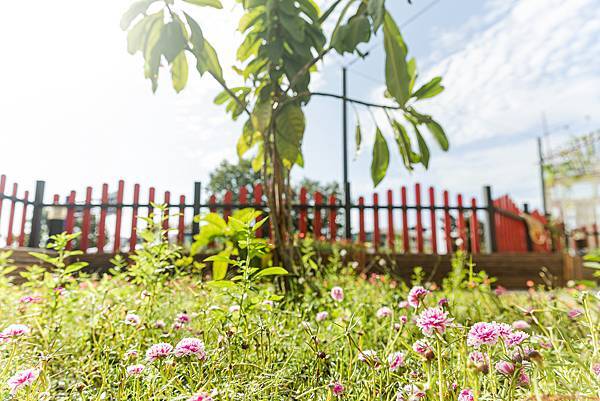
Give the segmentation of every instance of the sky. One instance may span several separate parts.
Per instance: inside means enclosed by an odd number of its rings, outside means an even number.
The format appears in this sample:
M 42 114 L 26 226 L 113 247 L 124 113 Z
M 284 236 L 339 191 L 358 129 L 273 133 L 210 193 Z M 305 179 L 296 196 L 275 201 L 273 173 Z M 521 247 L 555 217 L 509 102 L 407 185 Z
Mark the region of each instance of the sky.
M 119 18 L 130 2 L 111 0 L 100 2 L 65 0 L 60 2 L 30 1 L 3 4 L 4 19 L 0 27 L 0 43 L 5 59 L 0 65 L 0 173 L 32 190 L 35 179 L 45 179 L 49 193 L 67 194 L 72 188 L 80 193 L 87 184 L 99 188 L 103 181 L 115 189 L 117 179 L 191 196 L 194 181 L 206 182 L 210 171 L 222 160 L 236 161 L 235 144 L 241 128 L 211 101 L 220 89 L 208 76 L 199 78 L 192 68 L 187 89 L 176 95 L 164 70 L 155 95 L 143 76 L 141 55 L 131 56 L 126 52 L 126 34 L 119 29 Z M 389 10 L 401 26 L 411 55 L 416 56 L 422 82 L 441 74 L 446 91 L 423 104 L 422 110 L 432 114 L 445 128 L 451 143 L 449 153 L 434 150 L 429 170 L 418 169 L 410 173 L 401 167 L 396 149 L 391 148 L 392 160 L 387 178 L 376 188 L 381 191 L 419 182 L 481 199 L 482 186 L 491 184 L 496 195 L 508 193 L 519 203 L 528 202 L 535 207 L 541 204 L 536 138 L 543 133 L 542 119 L 545 115 L 550 135 L 543 141 L 546 148 L 558 145 L 568 137 L 600 128 L 600 3 L 596 0 L 412 0 L 412 5 L 402 0 L 387 0 Z M 294 170 L 295 181 L 304 176 L 322 181 L 341 180 L 341 103 L 334 99 L 314 98 L 307 108 L 307 127 L 303 148 L 306 168 Z M 199 20 L 207 37 L 217 49 L 229 83 L 237 83 L 231 68 L 242 36 L 234 31 L 241 13 L 231 0 L 224 0 L 224 10 L 193 7 L 186 8 Z M 350 177 L 354 197 L 373 192 L 370 176 L 370 146 L 374 131 L 368 110 L 350 108 Z M 371 50 L 369 57 L 348 67 L 349 96 L 383 103 L 384 57 L 381 32 L 362 48 Z M 312 84 L 313 90 L 341 93 L 341 68 L 355 59 L 333 55 L 324 59 Z M 356 116 L 360 119 L 367 145 L 355 156 L 352 135 Z

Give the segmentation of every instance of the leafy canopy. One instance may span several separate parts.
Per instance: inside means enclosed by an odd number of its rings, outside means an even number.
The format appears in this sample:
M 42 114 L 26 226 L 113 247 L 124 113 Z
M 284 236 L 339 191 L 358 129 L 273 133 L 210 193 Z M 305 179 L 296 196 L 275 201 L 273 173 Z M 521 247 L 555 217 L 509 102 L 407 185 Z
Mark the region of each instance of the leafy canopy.
M 288 171 L 295 165 L 303 166 L 302 145 L 306 124 L 303 108 L 316 93 L 310 92 L 309 85 L 316 66 L 328 53 L 351 54 L 365 58 L 359 47 L 375 39 L 383 41 L 385 52 L 385 73 L 387 105 L 370 105 L 386 109 L 388 126 L 376 123 L 371 170 L 372 180 L 376 186 L 387 175 L 390 153 L 388 136 L 392 136 L 404 165 L 411 171 L 416 163 L 428 167 L 431 154 L 423 133 L 427 129 L 443 151 L 448 149 L 448 140 L 442 127 L 429 115 L 418 112 L 414 106 L 422 100 L 432 98 L 444 90 L 439 76 L 415 89 L 418 74 L 415 58 L 408 58 L 408 48 L 395 21 L 385 7 L 385 0 L 337 0 L 328 2 L 328 8 L 322 12 L 314 0 L 236 0 L 245 11 L 238 24 L 238 30 L 245 38 L 237 50 L 237 63 L 232 68 L 244 84 L 236 87 L 228 87 L 216 52 L 188 7 L 204 7 L 223 8 L 220 0 L 140 0 L 133 3 L 122 17 L 121 28 L 128 31 L 128 51 L 132 54 L 141 53 L 144 59 L 144 75 L 151 81 L 153 92 L 157 89 L 160 67 L 168 63 L 174 88 L 178 92 L 185 88 L 188 78 L 188 56 L 194 60 L 198 75 L 210 74 L 224 89 L 215 99 L 215 103 L 223 105 L 234 121 L 245 115 L 243 129 L 237 144 L 239 158 L 250 155 L 255 172 L 264 169 L 268 173 L 279 163 Z M 358 118 L 355 134 L 357 152 L 363 144 L 362 131 Z M 331 22 L 334 29 L 328 33 L 323 27 Z

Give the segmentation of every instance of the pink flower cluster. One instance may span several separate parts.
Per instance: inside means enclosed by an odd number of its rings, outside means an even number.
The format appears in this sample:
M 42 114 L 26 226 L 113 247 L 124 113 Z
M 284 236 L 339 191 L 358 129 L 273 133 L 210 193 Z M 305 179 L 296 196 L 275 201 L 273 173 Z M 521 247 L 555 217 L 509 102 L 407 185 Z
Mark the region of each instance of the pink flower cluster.
M 145 366 L 141 364 L 137 364 L 135 365 L 131 365 L 126 368 L 127 375 L 130 376 L 136 376 L 142 373 L 145 367 Z
M 388 356 L 388 360 L 389 368 L 390 371 L 395 371 L 402 366 L 404 366 L 405 361 L 405 357 L 403 353 L 401 352 L 394 352 Z
M 10 394 L 14 395 L 20 388 L 25 387 L 30 385 L 38 378 L 40 371 L 39 369 L 27 369 L 18 372 L 10 378 L 8 379 L 7 383 L 10 390 Z
M 334 396 L 341 396 L 343 393 L 345 389 L 343 385 L 339 382 L 334 382 L 330 384 L 331 390 Z
M 207 393 L 203 392 L 192 396 L 186 401 L 213 401 L 213 398 Z
M 332 288 L 330 294 L 333 300 L 339 302 L 343 301 L 344 297 L 344 292 L 342 288 L 338 286 Z
M 416 319 L 416 324 L 422 331 L 424 335 L 429 336 L 433 336 L 435 332 L 442 334 L 444 333 L 447 327 L 452 321 L 453 319 L 448 317 L 448 312 L 443 310 L 440 308 L 428 308 L 423 311 Z
M 0 343 L 18 337 L 24 336 L 29 334 L 31 330 L 27 325 L 21 324 L 11 324 L 4 329 L 0 334 Z
M 146 359 L 150 362 L 165 358 L 169 356 L 173 350 L 172 344 L 164 343 L 158 343 L 151 346 L 146 352 Z
M 462 390 L 461 390 L 458 396 L 458 401 L 474 401 L 475 398 L 474 397 L 473 391 L 470 389 L 464 389 Z
M 385 306 L 384 306 L 380 308 L 379 308 L 376 313 L 376 317 L 380 319 L 392 316 L 393 312 L 389 307 Z
M 40 303 L 42 300 L 42 298 L 40 296 L 36 295 L 27 295 L 29 296 L 24 296 L 20 298 L 18 302 L 22 304 L 36 303 Z
M 507 347 L 514 347 L 520 344 L 530 336 L 521 330 L 513 331 L 513 327 L 505 323 L 490 322 L 478 322 L 473 325 L 468 333 L 467 342 L 468 346 L 479 347 L 482 345 L 495 345 L 499 339 L 503 339 Z
M 429 291 L 424 288 L 420 286 L 414 286 L 409 292 L 407 300 L 409 305 L 412 307 L 416 309 L 421 303 L 421 302 L 429 292 Z
M 177 357 L 194 356 L 203 361 L 206 357 L 205 347 L 203 341 L 199 339 L 195 338 L 184 338 L 176 345 L 173 353 Z

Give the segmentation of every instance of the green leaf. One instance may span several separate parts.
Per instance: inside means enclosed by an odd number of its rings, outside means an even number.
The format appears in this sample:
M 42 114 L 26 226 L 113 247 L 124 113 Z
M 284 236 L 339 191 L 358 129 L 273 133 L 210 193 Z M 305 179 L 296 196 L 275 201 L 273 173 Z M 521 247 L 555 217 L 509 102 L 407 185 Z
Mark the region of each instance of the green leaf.
M 214 288 L 233 288 L 235 287 L 235 283 L 231 281 L 225 280 L 221 280 L 217 281 L 210 281 L 205 284 L 208 286 Z
M 57 260 L 58 259 L 53 257 L 48 254 L 35 252 L 29 252 L 29 254 L 37 259 L 42 261 L 46 263 L 54 265 L 57 261 Z
M 259 100 L 255 105 L 252 111 L 251 116 L 251 120 L 254 127 L 258 132 L 264 133 L 267 129 L 271 121 L 272 107 L 269 99 L 268 98 L 265 100 Z
M 204 45 L 202 50 L 199 55 L 194 52 L 196 56 L 197 60 L 197 69 L 201 75 L 205 72 L 209 72 L 218 80 L 223 80 L 222 71 L 215 49 L 212 46 L 208 41 L 204 40 Z
M 170 64 L 185 48 L 187 42 L 184 36 L 181 25 L 175 21 L 171 21 L 164 25 L 161 34 L 160 42 L 161 41 L 162 52 Z
M 368 3 L 367 10 L 372 19 L 373 23 L 373 31 L 376 32 L 379 28 L 382 25 L 385 13 L 385 0 L 369 0 Z
M 374 186 L 376 187 L 386 175 L 389 163 L 389 151 L 386 139 L 383 136 L 379 128 L 377 126 L 375 141 L 373 149 L 373 154 L 371 166 L 371 176 Z
M 223 7 L 220 1 L 221 0 L 182 0 L 188 3 L 200 6 L 208 6 L 213 7 L 218 9 L 222 9 Z
M 413 93 L 412 97 L 419 99 L 431 98 L 442 92 L 445 88 L 440 84 L 443 78 L 439 77 L 435 77 L 427 83 L 420 87 L 417 91 Z
M 384 44 L 386 55 L 385 73 L 386 79 L 386 85 L 389 92 L 401 107 L 405 105 L 410 96 L 409 87 L 411 78 L 410 77 L 406 60 L 407 53 L 405 45 L 397 26 L 390 15 L 387 12 L 384 19 Z
M 67 266 L 64 272 L 65 274 L 69 274 L 80 270 L 85 267 L 89 265 L 89 263 L 85 262 L 76 262 Z
M 178 93 L 183 90 L 186 85 L 188 78 L 188 64 L 186 56 L 183 50 L 173 61 L 171 65 L 171 71 L 173 86 L 176 92 Z
M 198 23 L 190 16 L 184 12 L 184 15 L 189 26 L 191 31 L 191 35 L 190 40 L 192 44 L 192 50 L 194 54 L 198 57 L 202 53 L 204 46 L 204 39 L 202 31 Z
M 368 18 L 362 14 L 358 16 L 355 16 L 349 19 L 347 24 L 338 27 L 332 34 L 332 44 L 336 51 L 341 54 L 345 52 L 351 53 L 355 51 L 358 44 L 368 42 L 370 38 L 371 28 Z
M 357 120 L 355 132 L 356 153 L 357 154 L 359 153 L 362 141 L 362 133 L 360 123 L 357 116 L 356 122 Z
M 123 31 L 128 29 L 131 23 L 137 16 L 146 12 L 151 4 L 156 0 L 140 0 L 142 1 L 137 1 L 132 4 L 129 8 L 122 16 L 120 22 L 120 26 Z
M 305 119 L 304 114 L 300 106 L 289 102 L 276 116 L 276 124 L 277 130 L 275 138 L 275 142 L 279 155 L 283 161 L 287 161 L 288 168 L 292 166 L 297 160 L 300 153 L 305 127 Z
M 425 124 L 434 137 L 442 149 L 442 150 L 447 151 L 449 148 L 449 143 L 446 135 L 442 127 L 438 123 L 433 120 L 431 120 Z
M 259 146 L 258 151 L 256 155 L 253 159 L 251 163 L 252 167 L 255 172 L 259 172 L 262 168 L 264 164 L 264 149 L 261 142 Z
M 243 15 L 240 19 L 238 25 L 238 30 L 243 33 L 249 28 L 260 18 L 265 14 L 266 8 L 263 6 L 259 6 L 252 9 Z
M 213 263 L 212 270 L 212 276 L 213 280 L 220 280 L 224 279 L 227 273 L 227 269 L 230 262 L 229 258 L 230 254 L 230 250 L 224 250 L 218 254 L 205 259 L 207 261 L 212 258 Z
M 268 276 L 279 275 L 277 276 L 283 275 L 287 275 L 288 271 L 281 267 L 269 267 L 259 271 L 255 276 L 255 278 L 258 278 Z
M 144 46 L 144 58 L 145 62 L 144 67 L 144 73 L 146 78 L 151 80 L 153 93 L 156 91 L 159 72 L 160 60 L 162 55 L 161 36 L 162 29 L 164 25 L 163 18 L 163 11 L 160 11 L 149 25 Z
M 429 158 L 430 160 L 430 154 L 429 149 L 426 142 L 422 136 L 416 125 L 413 125 L 417 139 L 418 145 L 419 145 L 420 159 L 425 168 L 428 168 Z
M 262 140 L 262 136 L 259 132 L 255 131 L 250 120 L 247 120 L 243 127 L 243 131 L 239 138 L 236 146 L 238 157 L 242 158 L 245 153 L 255 145 Z
M 215 213 L 210 213 L 205 216 L 201 218 L 201 220 L 213 225 L 217 227 L 222 230 L 225 230 L 227 225 L 225 221 L 219 214 Z

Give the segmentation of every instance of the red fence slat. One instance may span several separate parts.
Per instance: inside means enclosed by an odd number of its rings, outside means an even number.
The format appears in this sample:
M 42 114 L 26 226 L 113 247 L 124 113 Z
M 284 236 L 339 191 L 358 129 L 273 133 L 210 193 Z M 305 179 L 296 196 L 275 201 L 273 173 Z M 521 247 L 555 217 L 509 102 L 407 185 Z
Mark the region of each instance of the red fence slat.
M 404 253 L 410 253 L 410 243 L 408 221 L 407 200 L 407 196 L 406 187 L 402 185 L 401 190 L 402 216 L 402 229 L 403 245 L 403 249 Z
M 102 186 L 101 201 L 102 207 L 101 205 L 100 216 L 98 226 L 97 244 L 98 252 L 100 254 L 104 252 L 105 238 L 105 227 L 107 210 L 106 205 L 108 201 L 108 184 L 104 183 Z
M 185 233 L 184 234 L 185 228 L 185 195 L 180 195 L 179 205 L 178 227 L 177 242 L 179 245 L 183 245 Z
M 423 227 L 422 223 L 421 200 L 421 191 L 420 184 L 416 183 L 415 186 L 415 192 L 416 214 L 416 232 L 417 252 L 421 254 L 424 252 Z
M 72 234 L 74 231 L 75 211 L 76 191 L 71 191 L 67 201 L 68 206 L 66 219 L 65 226 L 65 230 L 68 234 Z M 66 245 L 66 250 L 72 250 L 72 241 L 68 241 Z
M 387 211 L 388 215 L 387 230 L 387 245 L 393 252 L 395 247 L 394 244 L 395 235 L 394 231 L 393 212 L 393 191 L 388 189 L 387 194 L 387 204 L 388 206 Z
M 130 240 L 129 244 L 130 252 L 134 252 L 136 248 L 137 240 L 137 232 L 138 214 L 138 210 L 140 190 L 140 185 L 136 183 L 135 185 L 134 183 L 133 202 L 132 212 L 131 229 Z
M 245 206 L 247 202 L 248 192 L 246 186 L 242 186 L 240 189 L 239 194 L 239 203 L 244 206 Z
M 447 190 L 443 191 L 444 215 L 444 233 L 446 244 L 447 254 L 453 254 L 453 243 L 451 234 L 452 230 L 451 225 L 452 224 L 449 209 L 449 194 Z
M 358 200 L 359 210 L 359 232 L 358 239 L 361 244 L 365 242 L 366 240 L 365 224 L 364 211 L 364 197 L 360 196 Z
M 233 194 L 231 191 L 227 191 L 224 196 L 224 202 L 222 202 L 226 205 L 231 205 L 233 200 Z M 223 217 L 225 221 L 227 221 L 229 216 L 231 216 L 231 210 L 232 212 L 231 206 L 225 206 L 223 213 Z
M 429 187 L 429 193 L 430 215 L 430 219 L 431 241 L 431 247 L 433 255 L 438 253 L 437 244 L 437 224 L 436 220 L 435 199 L 435 192 L 433 187 Z
M 13 242 L 13 228 L 15 209 L 15 203 L 16 205 L 15 199 L 17 195 L 18 184 L 14 182 L 13 186 L 12 195 L 12 199 L 10 200 L 9 219 L 7 234 L 7 246 L 11 246 Z
M 336 197 L 332 194 L 329 198 L 329 205 L 330 207 L 328 211 L 329 223 L 329 233 L 330 241 L 335 241 L 337 236 L 337 228 L 336 219 L 337 211 L 335 207 L 336 205 Z
M 122 208 L 124 193 L 124 181 L 119 179 L 118 185 L 116 203 L 115 228 L 113 249 L 114 253 L 120 252 L 121 244 L 121 232 L 122 212 Z
M 89 246 L 89 237 L 91 222 L 91 210 L 90 206 L 92 199 L 92 187 L 86 187 L 85 204 L 83 210 L 81 231 L 80 244 L 80 250 L 85 253 Z
M 22 206 L 22 212 L 20 229 L 20 233 L 18 241 L 18 245 L 23 248 L 25 241 L 25 228 L 27 220 L 27 214 L 29 191 L 25 191 Z
M 314 206 L 313 229 L 313 234 L 316 239 L 321 239 L 322 234 L 321 233 L 322 226 L 321 207 L 323 200 L 322 194 L 319 192 L 314 192 Z
M 373 197 L 373 222 L 374 226 L 373 237 L 373 245 L 376 250 L 379 248 L 381 239 L 380 237 L 379 216 L 378 194 L 374 192 Z
M 165 191 L 164 196 L 164 200 L 163 202 L 165 206 L 165 208 L 162 213 L 161 220 L 161 228 L 165 231 L 164 236 L 164 238 L 168 240 L 169 221 L 170 219 L 170 210 L 169 206 L 171 201 L 170 196 L 170 191 Z

